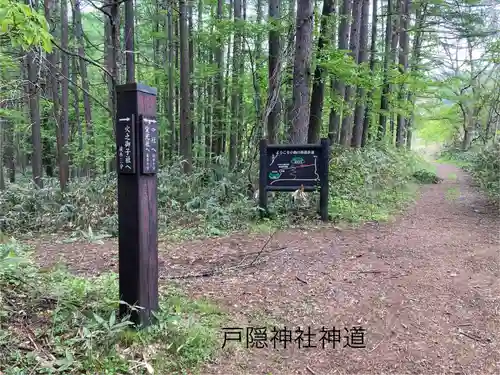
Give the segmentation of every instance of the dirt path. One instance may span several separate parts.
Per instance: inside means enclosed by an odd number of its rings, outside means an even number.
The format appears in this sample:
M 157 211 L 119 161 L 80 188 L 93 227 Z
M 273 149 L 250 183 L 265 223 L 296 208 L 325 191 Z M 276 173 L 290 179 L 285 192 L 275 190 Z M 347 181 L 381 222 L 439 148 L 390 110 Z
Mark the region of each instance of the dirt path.
M 178 280 L 191 295 L 208 297 L 232 313 L 236 321 L 244 321 L 255 327 L 267 326 L 268 348 L 223 351 L 218 360 L 205 366 L 201 374 L 247 375 L 420 374 L 500 374 L 500 221 L 498 213 L 488 207 L 461 171 L 449 165 L 438 165 L 438 174 L 446 180 L 442 184 L 426 187 L 417 203 L 393 224 L 368 224 L 357 230 L 322 230 L 309 233 L 297 231 L 277 234 L 251 267 L 234 269 L 218 276 Z M 251 261 L 265 242 L 265 237 L 233 237 L 226 239 L 192 242 L 176 248 L 166 246 L 162 256 L 162 277 L 206 270 L 224 264 L 224 267 Z M 110 254 L 89 245 L 87 250 L 67 244 L 66 262 L 87 270 L 108 269 L 116 262 Z M 299 348 L 297 343 L 287 343 L 287 350 L 279 342 L 274 350 L 270 331 L 274 323 L 292 330 L 292 339 L 298 336 L 294 331 L 299 325 L 305 332 L 309 326 L 316 335 L 310 341 L 316 348 Z M 359 325 L 366 330 L 364 337 L 366 348 L 344 347 L 347 335 L 354 343 L 356 336 L 345 331 Z M 323 349 L 319 330 L 323 327 L 340 330 L 340 342 Z M 44 245 L 43 262 L 51 263 L 56 252 L 61 252 L 61 246 L 49 247 Z M 308 343 L 304 332 L 302 346 Z

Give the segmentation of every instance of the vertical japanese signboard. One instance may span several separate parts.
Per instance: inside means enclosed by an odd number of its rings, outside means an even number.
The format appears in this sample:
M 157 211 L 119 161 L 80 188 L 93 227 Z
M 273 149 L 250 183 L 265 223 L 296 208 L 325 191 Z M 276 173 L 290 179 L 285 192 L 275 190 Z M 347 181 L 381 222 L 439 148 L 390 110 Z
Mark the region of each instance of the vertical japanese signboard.
M 118 161 L 118 172 L 124 174 L 136 174 L 135 163 L 135 159 L 136 147 L 135 143 L 136 138 L 135 115 L 131 114 L 132 115 L 122 118 L 118 118 L 117 125 L 117 133 Z
M 152 174 L 157 173 L 158 155 L 157 157 L 158 149 L 158 130 L 156 118 L 152 118 L 141 116 L 140 123 L 140 127 L 142 131 L 141 140 L 141 173 L 146 174 Z

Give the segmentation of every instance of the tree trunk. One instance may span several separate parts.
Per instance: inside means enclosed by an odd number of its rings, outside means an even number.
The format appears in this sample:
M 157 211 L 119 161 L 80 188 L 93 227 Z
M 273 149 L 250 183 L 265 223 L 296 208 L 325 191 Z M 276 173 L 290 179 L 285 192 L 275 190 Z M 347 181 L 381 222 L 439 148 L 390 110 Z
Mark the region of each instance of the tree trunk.
M 30 51 L 27 55 L 27 62 L 29 93 L 29 106 L 31 125 L 31 134 L 32 150 L 31 163 L 33 179 L 34 184 L 40 188 L 43 188 L 42 177 L 42 156 L 41 131 L 40 110 L 39 105 L 40 95 L 37 84 L 39 78 L 38 75 L 38 57 L 34 51 Z
M 73 83 L 71 87 L 73 95 L 74 115 L 74 125 L 76 126 L 78 135 L 78 150 L 80 156 L 83 152 L 83 135 L 82 124 L 80 120 L 79 94 L 79 90 L 75 83 L 78 82 L 78 60 L 75 56 L 71 57 L 72 63 L 72 79 Z M 84 169 L 83 166 L 83 161 L 81 161 L 80 164 L 75 170 L 79 178 L 81 176 Z M 75 19 L 73 16 L 73 20 Z
M 188 11 L 185 0 L 179 0 L 180 40 L 180 87 L 181 93 L 180 108 L 181 112 L 180 121 L 180 154 L 184 160 L 183 165 L 183 169 L 184 173 L 190 173 L 192 168 L 191 120 L 190 106 L 189 63 L 188 23 Z
M 377 135 L 379 140 L 381 140 L 385 137 L 387 129 L 387 118 L 389 110 L 389 97 L 390 93 L 389 72 L 391 57 L 391 49 L 392 31 L 393 33 L 392 25 L 394 14 L 393 15 L 394 9 L 393 2 L 398 0 L 387 0 L 385 40 L 384 49 L 383 84 L 381 99 L 378 134 Z
M 324 0 L 323 5 L 320 30 L 320 34 L 318 42 L 317 57 L 317 64 L 315 69 L 311 101 L 309 122 L 308 135 L 308 143 L 315 143 L 319 142 L 323 113 L 325 78 L 325 74 L 323 66 L 323 50 L 327 48 L 329 43 L 328 42 L 331 36 L 331 15 L 335 13 L 334 0 Z
M 401 25 L 399 57 L 399 66 L 400 74 L 406 74 L 408 69 L 409 39 L 408 31 L 410 24 L 410 0 L 401 0 Z M 405 145 L 406 129 L 406 118 L 400 113 L 398 113 L 397 118 L 396 141 L 396 146 L 401 147 Z M 403 82 L 400 89 L 399 96 L 400 103 L 401 101 L 402 103 L 407 96 L 406 90 L 407 92 L 406 84 Z
M 427 10 L 428 2 L 422 2 L 417 8 L 416 13 L 415 32 L 415 36 L 413 42 L 411 60 L 411 71 L 418 69 L 420 63 L 421 47 L 422 41 L 423 27 L 427 14 Z M 408 102 L 410 103 L 411 113 L 412 113 L 409 120 L 407 124 L 406 147 L 411 150 L 412 140 L 412 126 L 414 122 L 415 104 L 415 96 L 413 91 L 409 90 L 408 95 Z
M 62 75 L 61 94 L 61 111 L 58 131 L 58 149 L 59 171 L 59 177 L 60 187 L 62 191 L 66 191 L 66 187 L 69 177 L 69 159 L 68 155 L 69 127 L 69 56 L 65 53 L 61 53 L 61 71 Z M 62 49 L 67 50 L 69 45 L 68 14 L 67 0 L 61 0 L 61 45 Z
M 376 73 L 375 70 L 377 47 L 376 48 L 377 36 L 377 0 L 372 0 L 372 19 L 371 30 L 370 63 L 370 68 L 372 81 L 374 81 Z M 374 103 L 373 99 L 375 88 L 371 88 L 367 96 L 367 101 L 363 121 L 363 127 L 362 136 L 361 147 L 365 147 L 368 140 L 369 134 L 370 119 L 371 119 L 374 108 Z
M 296 36 L 294 66 L 293 83 L 293 96 L 292 126 L 290 134 L 290 142 L 293 144 L 307 143 L 307 137 L 309 114 L 309 87 L 311 58 L 312 36 L 313 7 L 311 0 L 298 0 L 296 24 Z
M 125 0 L 125 27 L 124 31 L 125 39 L 126 63 L 126 82 L 128 83 L 135 82 L 135 59 L 134 42 L 135 36 L 134 11 L 134 7 L 133 0 Z
M 195 143 L 196 132 L 195 125 L 195 110 L 194 103 L 195 105 L 194 90 L 194 55 L 193 32 L 193 6 L 191 1 L 186 2 L 186 6 L 188 9 L 188 39 L 189 61 L 189 88 L 190 93 L 189 97 L 190 109 L 190 122 L 191 148 Z
M 16 177 L 16 170 L 15 147 L 15 130 L 12 121 L 8 121 L 4 124 L 6 129 L 5 152 L 5 156 L 6 166 L 8 170 L 10 183 L 15 183 Z
M 95 168 L 94 142 L 93 137 L 92 116 L 89 92 L 90 89 L 87 71 L 87 63 L 84 59 L 85 53 L 83 35 L 83 30 L 81 18 L 80 1 L 76 0 L 75 2 L 74 9 L 75 29 L 74 31 L 78 46 L 78 55 L 80 56 L 78 64 L 82 84 L 84 113 L 84 117 L 86 126 L 86 134 L 88 142 L 88 152 L 90 156 L 86 164 L 91 168 Z
M 379 134 L 379 139 L 382 139 L 386 135 L 387 119 L 388 115 L 392 122 L 393 120 L 393 115 L 391 112 L 390 98 L 392 91 L 392 85 L 390 81 L 390 70 L 395 61 L 399 37 L 399 5 L 398 0 L 388 0 L 388 14 L 386 28 L 384 74 L 384 79 L 381 103 L 381 108 Z M 391 143 L 394 142 L 392 138 L 393 134 L 391 130 Z
M 363 131 L 363 124 L 365 108 L 365 89 L 363 86 L 359 86 L 357 90 L 357 100 L 354 117 L 353 135 L 351 141 L 351 147 L 361 148 Z M 362 0 L 361 21 L 361 25 L 359 41 L 359 52 L 357 58 L 358 65 L 366 63 L 368 58 L 367 44 L 368 42 L 368 36 L 369 0 Z
M 330 143 L 336 143 L 339 141 L 341 116 L 346 89 L 345 84 L 342 80 L 336 79 L 334 83 L 334 89 L 341 103 L 339 110 L 333 106 L 330 113 L 329 126 Z M 342 9 L 340 14 L 341 18 L 338 35 L 338 50 L 347 50 L 349 45 L 349 29 L 350 23 L 349 19 L 352 12 L 353 0 L 343 0 Z
M 233 58 L 232 81 L 232 96 L 231 101 L 232 121 L 230 131 L 229 163 L 230 170 L 236 166 L 237 160 L 237 156 L 238 142 L 242 141 L 237 138 L 241 124 L 239 124 L 240 99 L 239 80 L 239 65 L 241 41 L 241 36 L 239 28 L 240 27 L 239 23 L 241 19 L 241 0 L 233 0 L 234 8 L 234 18 L 235 30 L 233 44 Z
M 356 91 L 356 87 L 352 85 L 347 85 L 345 92 L 344 102 L 345 108 L 343 111 L 343 115 L 340 136 L 340 144 L 347 148 L 351 143 L 353 121 L 352 108 L 353 97 Z M 354 0 L 353 5 L 352 20 L 350 34 L 350 41 L 349 46 L 350 54 L 354 61 L 357 61 L 359 49 L 359 42 L 360 28 L 362 0 Z
M 281 16 L 280 7 L 280 0 L 269 0 L 269 21 L 272 25 L 269 32 L 269 56 L 268 75 L 269 84 L 268 99 L 267 110 L 269 114 L 267 120 L 267 138 L 270 144 L 277 143 L 277 134 L 280 118 L 281 104 L 279 96 L 280 90 L 280 72 L 281 68 L 280 55 L 280 35 L 276 25 L 279 21 Z
M 223 73 L 224 69 L 223 60 L 223 46 L 222 42 L 223 38 L 219 37 L 217 42 L 217 46 L 215 49 L 215 60 L 217 67 L 217 72 L 215 78 L 215 97 L 214 120 L 213 118 L 214 124 L 213 130 L 215 139 L 212 145 L 212 151 L 215 157 L 221 155 L 223 151 L 223 133 L 225 129 L 224 123 L 223 98 Z M 217 18 L 220 22 L 223 17 L 223 0 L 217 0 Z
M 170 159 L 175 153 L 176 147 L 176 128 L 174 118 L 174 95 L 175 85 L 174 62 L 174 50 L 173 31 L 172 8 L 170 2 L 168 5 L 166 22 L 167 24 L 167 42 L 168 54 L 166 70 L 167 70 L 168 82 L 168 96 L 166 108 L 167 108 L 167 115 L 170 132 L 169 147 L 169 155 Z
M 288 1 L 289 7 L 288 11 L 289 31 L 287 37 L 287 47 L 289 55 L 287 57 L 287 65 L 285 69 L 284 91 L 285 103 L 284 119 L 283 122 L 285 125 L 283 133 L 284 135 L 288 133 L 291 128 L 292 124 L 294 104 L 293 101 L 293 70 L 294 62 L 296 18 L 295 5 L 297 1 L 291 0 Z
M 4 129 L 6 120 L 0 117 L 0 191 L 5 190 L 6 188 L 5 180 L 4 167 Z M 0 234 L 2 229 L 0 225 Z

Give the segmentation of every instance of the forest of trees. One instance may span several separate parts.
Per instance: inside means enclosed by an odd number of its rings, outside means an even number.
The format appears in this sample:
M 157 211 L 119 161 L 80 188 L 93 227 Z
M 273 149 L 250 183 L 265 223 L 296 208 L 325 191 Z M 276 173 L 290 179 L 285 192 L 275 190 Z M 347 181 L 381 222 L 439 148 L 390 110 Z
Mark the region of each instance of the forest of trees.
M 417 131 L 428 140 L 456 142 L 466 149 L 479 140 L 485 143 L 494 138 L 500 128 L 500 71 L 499 10 L 495 0 L 353 0 L 295 1 L 201 0 L 196 2 L 151 0 L 109 2 L 53 0 L 20 2 L 13 0 L 1 0 L 0 103 L 0 153 L 3 166 L 0 170 L 0 189 L 5 189 L 7 179 L 15 183 L 16 171 L 26 173 L 31 169 L 33 182 L 41 188 L 44 177 L 57 177 L 63 191 L 71 178 L 105 173 L 116 169 L 114 135 L 116 104 L 115 86 L 135 79 L 158 89 L 158 118 L 160 129 L 160 166 L 180 157 L 184 161 L 184 172 L 189 173 L 193 166 L 205 166 L 225 160 L 231 170 L 255 158 L 259 139 L 266 136 L 270 142 L 315 143 L 322 136 L 345 148 L 359 148 L 379 140 L 401 147 L 410 147 Z

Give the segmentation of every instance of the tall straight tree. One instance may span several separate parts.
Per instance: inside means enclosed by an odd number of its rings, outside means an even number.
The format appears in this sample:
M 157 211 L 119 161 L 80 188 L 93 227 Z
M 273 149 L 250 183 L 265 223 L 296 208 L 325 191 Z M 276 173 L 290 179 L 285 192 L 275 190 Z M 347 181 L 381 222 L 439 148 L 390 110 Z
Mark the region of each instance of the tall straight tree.
M 281 65 L 280 56 L 280 35 L 277 29 L 277 24 L 280 18 L 280 0 L 269 0 L 269 23 L 271 23 L 271 27 L 269 33 L 269 63 L 268 68 L 269 72 L 268 81 L 268 108 L 269 114 L 267 120 L 267 137 L 270 144 L 277 143 L 277 134 L 280 116 L 281 104 L 279 99 L 280 85 L 280 71 Z
M 354 117 L 353 136 L 352 134 L 351 145 L 353 147 L 361 147 L 362 141 L 363 126 L 365 102 L 365 89 L 363 85 L 359 85 L 357 91 L 357 99 Z M 365 64 L 368 57 L 367 45 L 368 39 L 369 0 L 362 0 L 361 25 L 359 43 L 359 50 L 357 60 L 358 65 Z
M 180 89 L 181 93 L 180 104 L 180 154 L 184 160 L 183 165 L 183 171 L 188 174 L 192 169 L 192 146 L 190 112 L 191 108 L 190 100 L 189 57 L 188 28 L 188 11 L 185 0 L 179 0 L 179 10 L 180 62 Z
M 388 116 L 392 116 L 390 112 L 390 102 L 389 102 L 392 89 L 390 78 L 390 70 L 395 61 L 395 57 L 398 40 L 398 25 L 399 21 L 398 8 L 398 0 L 387 0 L 387 15 L 385 41 L 384 62 L 383 74 L 384 76 L 382 93 L 381 98 L 380 114 L 378 134 L 379 141 L 385 137 L 387 130 L 387 120 Z
M 340 144 L 346 147 L 350 146 L 353 121 L 352 108 L 353 97 L 356 91 L 356 87 L 351 84 L 348 84 L 345 91 L 344 104 L 345 106 L 341 125 L 340 138 Z M 357 61 L 357 57 L 359 50 L 359 40 L 361 16 L 361 10 L 362 0 L 354 0 L 353 3 L 352 20 L 350 34 L 350 41 L 349 46 L 350 54 L 354 61 Z
M 224 105 L 223 98 L 223 92 L 224 78 L 223 49 L 222 36 L 219 32 L 217 36 L 217 41 L 214 52 L 216 65 L 217 65 L 217 72 L 215 76 L 215 98 L 214 118 L 212 151 L 215 156 L 221 155 L 223 151 L 223 135 L 225 128 L 224 114 L 223 105 Z M 220 22 L 223 18 L 223 8 L 224 0 L 217 0 L 217 20 Z
M 331 17 L 335 10 L 335 4 L 334 0 L 324 0 L 323 5 L 320 30 L 320 35 L 318 40 L 317 59 L 317 64 L 315 70 L 312 92 L 310 112 L 308 134 L 308 143 L 315 143 L 319 142 L 322 121 L 324 97 L 325 75 L 323 64 L 324 57 L 322 55 L 328 45 L 328 41 L 331 36 L 331 27 L 332 22 Z
M 401 27 L 400 38 L 399 61 L 399 70 L 402 75 L 406 74 L 408 69 L 409 39 L 408 31 L 410 22 L 410 0 L 401 0 Z M 402 113 L 398 113 L 397 117 L 396 140 L 396 146 L 401 147 L 405 145 L 406 129 L 406 118 Z M 399 97 L 400 102 L 403 102 L 407 95 L 406 91 L 407 91 L 406 84 L 403 82 L 400 88 Z
M 241 26 L 239 23 L 241 19 L 241 0 L 233 0 L 234 8 L 234 15 L 235 33 L 233 41 L 233 56 L 232 79 L 232 95 L 231 102 L 232 120 L 230 130 L 229 166 L 232 170 L 236 165 L 238 144 L 241 140 L 238 139 L 239 127 L 240 127 L 239 120 L 240 104 L 239 65 L 241 41 L 241 34 L 239 29 Z
M 65 51 L 61 56 L 61 72 L 63 77 L 61 85 L 61 115 L 57 135 L 58 147 L 59 175 L 60 187 L 62 191 L 66 190 L 66 186 L 69 178 L 69 161 L 68 152 L 69 130 L 69 56 Z M 68 10 L 67 0 L 61 0 L 61 48 L 67 52 L 69 43 Z
M 311 59 L 312 37 L 313 7 L 312 0 L 298 0 L 296 24 L 296 34 L 295 51 L 293 81 L 293 97 L 292 126 L 290 132 L 290 140 L 292 144 L 307 143 L 307 137 L 309 114 L 309 92 L 310 70 Z
M 167 111 L 167 115 L 170 132 L 169 147 L 169 154 L 171 157 L 175 153 L 176 147 L 176 128 L 174 118 L 174 104 L 175 96 L 174 98 L 175 88 L 174 61 L 174 52 L 173 29 L 172 4 L 168 3 L 167 6 L 166 24 L 167 36 L 167 62 L 166 71 L 168 79 L 168 103 L 166 107 Z
M 125 38 L 126 60 L 126 82 L 135 82 L 135 61 L 134 40 L 135 36 L 134 27 L 134 7 L 133 0 L 127 0 L 125 3 Z
M 370 67 L 371 77 L 372 81 L 375 80 L 376 74 L 375 70 L 377 49 L 377 0 L 372 0 L 372 12 L 371 35 L 370 58 Z M 373 96 L 374 96 L 375 89 L 373 86 L 369 91 L 366 99 L 366 104 L 363 121 L 363 129 L 362 134 L 361 147 L 365 146 L 367 142 L 369 133 L 370 119 L 372 115 L 372 111 L 374 106 Z
M 410 68 L 412 72 L 419 69 L 419 67 L 421 56 L 421 49 L 423 34 L 423 28 L 428 12 L 428 1 L 424 0 L 417 6 L 416 13 L 415 30 L 415 35 L 413 39 L 412 51 Z M 414 121 L 415 105 L 415 96 L 413 90 L 409 90 L 407 99 L 411 109 L 411 115 L 408 121 L 407 126 L 406 145 L 408 149 L 411 149 L 412 141 L 412 126 Z
M 340 79 L 336 79 L 334 83 L 335 94 L 341 102 L 339 108 L 332 107 L 329 122 L 329 137 L 331 143 L 338 143 L 339 141 L 341 116 L 345 91 L 345 83 Z M 338 50 L 347 50 L 349 45 L 349 31 L 351 12 L 352 12 L 353 0 L 343 0 L 340 15 L 341 19 L 338 34 Z
M 88 151 L 90 154 L 90 162 L 87 162 L 90 168 L 94 167 L 94 155 L 93 138 L 92 115 L 90 98 L 89 91 L 90 93 L 90 88 L 87 70 L 87 62 L 85 59 L 85 45 L 83 35 L 82 16 L 81 18 L 80 0 L 75 0 L 74 7 L 75 36 L 78 44 L 78 51 L 79 59 L 78 63 L 81 80 L 83 95 L 84 116 L 86 127 L 86 131 L 87 139 L 89 144 Z

